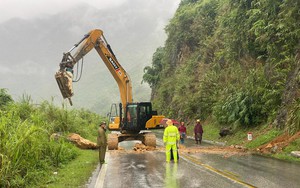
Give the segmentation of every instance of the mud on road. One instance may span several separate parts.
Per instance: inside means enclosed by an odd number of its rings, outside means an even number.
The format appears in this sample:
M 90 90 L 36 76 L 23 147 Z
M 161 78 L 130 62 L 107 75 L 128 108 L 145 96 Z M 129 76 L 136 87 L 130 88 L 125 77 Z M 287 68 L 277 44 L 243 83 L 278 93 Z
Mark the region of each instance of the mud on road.
M 224 158 L 236 155 L 240 156 L 252 154 L 250 152 L 244 148 L 240 147 L 232 146 L 228 147 L 222 146 L 207 146 L 203 147 L 199 146 L 194 147 L 184 147 L 186 146 L 180 144 L 179 147 L 179 153 L 184 153 L 188 154 L 197 153 L 218 154 L 223 156 Z M 133 150 L 126 150 L 123 148 L 119 146 L 117 150 L 110 150 L 110 153 L 136 153 L 136 154 L 145 152 L 150 151 L 159 151 L 163 152 L 165 151 L 165 147 L 160 146 L 155 148 L 153 147 L 145 146 L 144 144 L 140 143 L 136 143 L 132 149 Z

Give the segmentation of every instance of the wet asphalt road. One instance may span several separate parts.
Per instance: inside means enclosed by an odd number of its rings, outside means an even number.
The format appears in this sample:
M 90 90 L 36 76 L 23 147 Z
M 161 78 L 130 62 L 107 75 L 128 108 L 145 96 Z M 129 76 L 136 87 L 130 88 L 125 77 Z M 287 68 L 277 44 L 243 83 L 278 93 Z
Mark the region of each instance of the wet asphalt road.
M 181 187 L 185 188 L 202 187 L 268 187 L 272 188 L 281 187 L 287 187 L 292 188 L 300 187 L 300 177 L 299 179 L 300 168 L 299 164 L 285 162 L 269 158 L 254 155 L 240 156 L 234 156 L 226 158 L 220 155 L 214 154 L 195 153 L 187 154 L 182 153 L 178 163 L 165 163 L 165 153 L 161 151 L 149 151 L 141 153 L 132 153 L 118 152 L 107 152 L 106 160 L 107 164 L 103 165 L 97 180 L 97 184 L 88 187 L 121 188 L 133 187 L 138 188 L 157 187 L 174 188 Z M 120 146 L 130 151 L 137 141 L 121 142 Z M 209 145 L 204 143 L 200 146 L 195 144 L 193 140 L 189 140 L 184 144 L 188 147 L 205 147 Z M 161 132 L 157 136 L 157 145 L 162 145 Z

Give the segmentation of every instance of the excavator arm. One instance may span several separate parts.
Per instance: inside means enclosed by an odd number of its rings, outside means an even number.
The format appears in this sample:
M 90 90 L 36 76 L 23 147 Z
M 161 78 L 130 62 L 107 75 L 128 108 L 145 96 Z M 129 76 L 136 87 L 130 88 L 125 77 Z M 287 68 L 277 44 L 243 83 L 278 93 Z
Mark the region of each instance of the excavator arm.
M 93 49 L 95 49 L 109 70 L 116 81 L 117 82 L 120 93 L 121 100 L 123 108 L 125 108 L 127 103 L 132 103 L 133 100 L 132 95 L 132 86 L 131 81 L 128 75 L 122 66 L 121 66 L 105 38 L 102 30 L 96 29 L 91 31 L 87 34 L 76 44 L 67 52 L 63 54 L 63 57 L 61 62 L 59 71 L 55 75 L 55 77 L 59 86 L 61 92 L 64 98 L 68 98 L 71 105 L 72 105 L 71 97 L 74 95 L 72 86 L 73 72 L 73 66 L 77 63 L 87 54 Z M 71 52 L 78 47 L 77 51 L 72 56 Z

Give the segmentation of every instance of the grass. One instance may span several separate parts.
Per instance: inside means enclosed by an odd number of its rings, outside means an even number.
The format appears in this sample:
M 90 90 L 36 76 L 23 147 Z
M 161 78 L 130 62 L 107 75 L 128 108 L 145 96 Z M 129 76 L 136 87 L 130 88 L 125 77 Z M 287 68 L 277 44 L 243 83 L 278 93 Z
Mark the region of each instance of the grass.
M 294 151 L 300 151 L 300 138 L 297 139 L 291 143 L 286 147 L 284 148 L 282 153 L 272 155 L 273 157 L 284 160 L 289 161 L 293 161 L 300 162 L 300 158 L 296 158 L 290 155 L 291 152 Z
M 203 127 L 203 131 L 204 131 L 203 135 L 203 139 L 207 140 L 211 140 L 218 141 L 219 136 L 219 132 L 220 128 L 219 127 L 214 125 L 215 124 L 204 124 Z M 193 130 L 191 132 L 193 135 Z
M 77 133 L 88 139 L 96 140 L 97 131 L 98 125 L 104 118 L 94 113 L 83 110 L 69 110 L 65 108 L 59 108 L 46 101 L 38 105 L 33 105 L 27 99 L 23 102 L 12 103 L 0 109 L 0 134 L 1 138 L 0 145 L 0 187 L 44 187 L 48 185 L 54 185 L 51 187 L 74 187 L 82 185 L 85 183 L 98 162 L 98 155 L 96 151 L 80 150 L 64 139 L 67 134 L 71 132 Z M 62 139 L 56 140 L 49 137 L 54 133 L 58 133 L 62 135 Z M 55 172 L 59 173 L 57 175 L 53 174 Z
M 76 159 L 72 161 L 59 170 L 55 176 L 54 172 L 52 174 L 50 179 L 52 180 L 46 185 L 40 185 L 39 187 L 44 186 L 42 187 L 55 188 L 80 187 L 84 187 L 85 184 L 87 184 L 89 178 L 94 170 L 95 170 L 98 163 L 98 151 L 96 150 L 82 150 L 78 149 L 79 155 Z
M 226 145 L 242 145 L 250 149 L 252 149 L 264 144 L 270 141 L 282 133 L 282 131 L 275 129 L 270 129 L 267 125 L 263 126 L 259 126 L 251 129 L 249 128 L 237 128 L 232 135 L 230 135 L 221 138 L 219 135 L 220 128 L 218 125 L 212 124 L 208 124 L 203 126 L 204 131 L 203 138 L 203 139 L 226 143 Z M 249 132 L 251 132 L 253 136 L 253 140 L 252 141 L 248 141 L 247 137 Z
M 219 129 L 216 125 L 212 124 L 206 124 L 204 125 L 203 126 L 204 133 L 203 135 L 203 139 L 208 140 L 212 140 L 217 141 L 217 140 L 219 136 Z M 190 136 L 194 137 L 194 125 L 190 124 L 191 125 L 186 126 L 187 130 L 187 135 Z
M 250 142 L 248 142 L 245 146 L 248 148 L 253 149 L 265 144 L 269 142 L 284 132 L 281 131 L 276 129 L 272 129 L 272 130 L 267 131 L 263 134 L 260 134 L 260 132 L 255 132 L 258 134 L 259 134 L 255 139 Z M 262 132 L 264 132 L 263 130 L 262 128 Z

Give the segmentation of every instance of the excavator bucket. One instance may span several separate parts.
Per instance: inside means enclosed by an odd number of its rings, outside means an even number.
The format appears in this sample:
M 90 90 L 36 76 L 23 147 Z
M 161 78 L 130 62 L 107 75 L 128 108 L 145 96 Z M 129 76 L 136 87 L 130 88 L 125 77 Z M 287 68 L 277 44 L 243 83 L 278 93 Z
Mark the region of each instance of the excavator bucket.
M 64 99 L 68 98 L 71 106 L 72 104 L 71 97 L 73 96 L 72 81 L 72 77 L 73 77 L 71 72 L 65 71 L 58 71 L 57 73 L 56 71 L 55 77 L 57 82 L 62 95 Z

